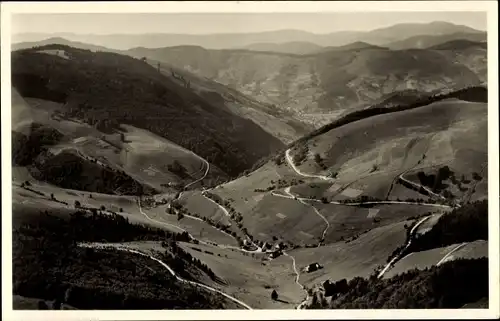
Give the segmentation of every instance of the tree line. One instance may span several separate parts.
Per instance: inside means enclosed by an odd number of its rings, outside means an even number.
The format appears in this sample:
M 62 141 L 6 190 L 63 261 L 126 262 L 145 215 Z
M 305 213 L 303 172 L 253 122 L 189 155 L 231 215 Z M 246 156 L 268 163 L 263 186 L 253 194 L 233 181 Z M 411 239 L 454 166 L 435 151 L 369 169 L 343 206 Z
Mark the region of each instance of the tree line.
M 225 299 L 219 295 L 207 292 L 199 288 L 179 283 L 162 266 L 147 258 L 130 253 L 77 247 L 77 242 L 121 242 L 139 240 L 151 240 L 162 241 L 167 248 L 179 241 L 190 241 L 187 233 L 174 233 L 141 225 L 131 224 L 127 219 L 117 215 L 104 214 L 99 212 L 76 211 L 69 217 L 59 217 L 44 211 L 37 220 L 24 223 L 13 230 L 13 292 L 18 295 L 38 298 L 42 300 L 55 300 L 55 308 L 63 302 L 80 309 L 192 309 L 225 308 Z M 169 263 L 183 261 L 187 271 L 192 271 L 197 266 L 211 277 L 215 277 L 208 267 L 195 260 L 185 261 L 186 255 L 174 249 L 175 253 Z
M 374 275 L 368 278 L 356 277 L 348 281 L 344 279 L 333 282 L 328 281 L 323 284 L 325 291 L 325 296 L 331 299 L 314 297 L 312 304 L 308 309 L 442 309 L 461 308 L 464 304 L 474 302 L 484 298 L 488 298 L 488 258 L 478 259 L 460 259 L 447 262 L 439 266 L 435 266 L 422 270 L 414 269 L 387 279 L 379 279 Z

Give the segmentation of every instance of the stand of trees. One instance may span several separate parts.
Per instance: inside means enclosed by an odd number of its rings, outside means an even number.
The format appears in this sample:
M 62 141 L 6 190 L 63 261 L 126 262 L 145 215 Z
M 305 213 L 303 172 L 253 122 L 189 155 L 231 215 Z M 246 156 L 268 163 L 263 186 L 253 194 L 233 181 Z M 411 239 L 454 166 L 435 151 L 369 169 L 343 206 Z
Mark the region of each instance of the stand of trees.
M 464 304 L 477 301 L 488 296 L 488 258 L 468 260 L 464 259 L 455 260 L 423 270 L 416 269 L 400 274 L 389 279 L 379 279 L 375 277 L 367 278 L 356 277 L 348 281 L 343 279 L 333 283 L 327 282 L 323 284 L 325 289 L 325 296 L 331 297 L 330 303 L 326 300 L 317 300 L 308 308 L 315 309 L 414 309 L 461 308 Z
M 12 161 L 14 165 L 24 166 L 31 165 L 35 158 L 44 150 L 45 146 L 49 146 L 57 144 L 62 139 L 63 135 L 58 131 L 52 128 L 36 123 L 32 123 L 28 136 L 18 132 L 12 131 Z
M 417 173 L 417 177 L 418 177 L 421 184 L 430 188 L 435 192 L 439 192 L 447 187 L 442 181 L 446 180 L 450 178 L 455 178 L 454 173 L 450 170 L 448 166 L 444 166 L 439 169 L 436 174 L 432 174 L 428 175 L 421 171 Z
M 450 245 L 465 242 L 471 242 L 477 240 L 488 240 L 488 200 L 482 200 L 465 205 L 448 213 L 441 216 L 431 230 L 420 236 L 413 241 L 408 249 L 407 253 L 421 251 Z
M 42 181 L 46 181 L 61 187 L 71 189 L 110 194 L 114 194 L 117 189 L 120 189 L 122 195 L 141 195 L 154 193 L 154 189 L 139 183 L 122 171 L 118 171 L 94 163 L 94 162 L 85 160 L 74 154 L 64 151 L 54 156 L 48 152 L 41 154 L 34 162 L 33 167 L 29 170 L 34 177 Z
M 120 216 L 102 214 L 97 211 L 89 215 L 84 211 L 76 211 L 70 218 L 65 219 L 45 213 L 36 221 L 24 224 L 13 231 L 13 292 L 18 295 L 66 303 L 78 309 L 195 309 L 224 308 L 226 300 L 221 296 L 177 281 L 159 264 L 147 258 L 131 253 L 78 247 L 76 242 L 115 242 L 139 240 L 162 240 L 164 244 L 175 244 L 175 241 L 189 241 L 187 233 L 179 234 L 130 223 Z M 173 256 L 169 263 L 182 261 L 186 271 L 191 271 L 196 264 L 194 260 L 184 262 L 185 255 L 177 251 L 178 256 Z M 204 270 L 210 275 L 214 274 L 206 266 Z

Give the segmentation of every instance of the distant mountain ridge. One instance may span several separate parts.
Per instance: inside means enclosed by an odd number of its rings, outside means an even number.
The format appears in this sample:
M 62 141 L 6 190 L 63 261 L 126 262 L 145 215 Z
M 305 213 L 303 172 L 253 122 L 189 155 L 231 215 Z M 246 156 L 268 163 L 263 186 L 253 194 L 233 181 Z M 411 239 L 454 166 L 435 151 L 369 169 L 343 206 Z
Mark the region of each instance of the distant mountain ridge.
M 250 97 L 255 101 L 274 106 L 273 108 L 293 114 L 301 121 L 318 126 L 338 117 L 343 113 L 372 104 L 385 95 L 395 91 L 412 90 L 431 92 L 443 89 L 457 89 L 467 86 L 485 84 L 487 80 L 486 71 L 487 67 L 486 50 L 483 45 L 470 46 L 463 42 L 459 50 L 452 48 L 458 44 L 450 44 L 448 39 L 457 37 L 456 33 L 452 35 L 433 37 L 444 41 L 443 47 L 435 46 L 428 49 L 406 49 L 394 50 L 360 41 L 341 46 L 320 48 L 319 52 L 306 54 L 286 53 L 267 51 L 253 51 L 246 49 L 227 49 L 215 50 L 196 45 L 183 45 L 153 49 L 139 46 L 129 50 L 118 50 L 57 38 L 46 39 L 39 44 L 56 42 L 94 51 L 109 51 L 159 62 L 184 70 L 203 79 L 207 78 Z M 270 129 L 272 123 L 259 117 L 259 122 Z M 39 43 L 16 44 L 17 48 L 30 47 Z M 293 130 L 287 133 L 285 141 L 293 137 Z
M 211 49 L 243 48 L 258 43 L 272 43 L 276 44 L 292 42 L 309 42 L 318 46 L 340 46 L 359 41 L 383 46 L 389 43 L 403 40 L 410 37 L 421 35 L 441 35 L 457 33 L 486 33 L 469 27 L 445 22 L 434 22 L 418 24 L 398 24 L 388 27 L 367 31 L 343 31 L 324 34 L 316 34 L 299 30 L 282 30 L 254 33 L 234 33 L 201 35 L 189 34 L 118 34 L 102 35 L 62 33 L 54 34 L 28 33 L 13 35 L 14 43 L 38 41 L 52 37 L 63 37 L 69 40 L 74 41 L 90 43 L 114 49 L 124 50 L 136 47 L 145 47 L 150 48 L 167 47 L 181 45 L 196 45 Z
M 182 46 L 153 49 L 135 49 L 128 52 L 135 57 L 145 57 L 167 63 L 184 69 L 199 76 L 209 78 L 239 91 L 257 100 L 274 105 L 278 108 L 295 113 L 299 119 L 318 125 L 322 122 L 326 122 L 354 109 L 369 105 L 389 93 L 408 89 L 426 92 L 438 90 L 451 90 L 480 84 L 486 82 L 486 49 L 468 50 L 458 55 L 448 50 L 425 50 L 419 49 L 395 50 L 374 46 L 358 45 L 363 43 L 359 42 L 351 46 L 324 48 L 322 53 L 305 55 L 297 55 L 238 50 L 212 50 L 199 47 Z
M 465 40 L 477 42 L 482 42 L 487 40 L 487 36 L 486 33 L 469 33 L 459 32 L 457 33 L 448 34 L 442 35 L 419 35 L 407 38 L 403 40 L 397 41 L 387 44 L 390 49 L 402 49 L 415 48 L 422 49 L 427 48 L 441 44 L 447 42 L 457 40 Z
M 246 46 L 241 49 L 247 49 L 253 51 L 278 52 L 283 53 L 300 54 L 309 54 L 314 53 L 320 51 L 324 47 L 314 43 L 305 41 L 293 41 L 295 42 L 273 43 L 257 43 Z

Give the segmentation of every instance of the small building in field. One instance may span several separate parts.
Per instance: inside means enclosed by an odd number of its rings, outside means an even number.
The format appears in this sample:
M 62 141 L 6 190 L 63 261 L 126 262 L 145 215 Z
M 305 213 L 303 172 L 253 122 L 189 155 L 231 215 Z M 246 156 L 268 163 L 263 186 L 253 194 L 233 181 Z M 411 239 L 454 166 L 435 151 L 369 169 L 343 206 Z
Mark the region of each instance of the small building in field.
M 278 250 L 274 251 L 270 253 L 270 258 L 274 259 L 275 258 L 280 257 L 278 256 L 282 255 L 282 251 Z
M 312 272 L 313 272 L 322 268 L 323 267 L 319 264 L 317 263 L 313 263 L 311 264 L 305 268 L 305 272 L 309 273 Z

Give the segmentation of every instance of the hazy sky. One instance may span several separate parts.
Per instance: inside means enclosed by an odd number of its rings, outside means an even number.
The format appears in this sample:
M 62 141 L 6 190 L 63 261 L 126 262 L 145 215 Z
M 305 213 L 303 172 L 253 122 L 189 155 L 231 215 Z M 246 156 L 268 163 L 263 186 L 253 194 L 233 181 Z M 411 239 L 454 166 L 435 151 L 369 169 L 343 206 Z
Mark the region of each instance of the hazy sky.
M 51 33 L 66 32 L 83 34 L 142 33 L 175 33 L 194 34 L 254 32 L 284 29 L 295 29 L 318 33 L 326 33 L 345 30 L 369 30 L 401 23 L 444 21 L 466 25 L 479 30 L 486 30 L 486 14 L 479 12 L 392 12 L 358 13 L 295 13 L 209 14 L 204 13 L 196 14 L 166 14 L 162 13 L 154 14 L 135 13 L 131 14 L 76 14 L 72 13 L 64 14 L 18 14 L 12 16 L 12 33 L 32 32 L 37 33 Z

